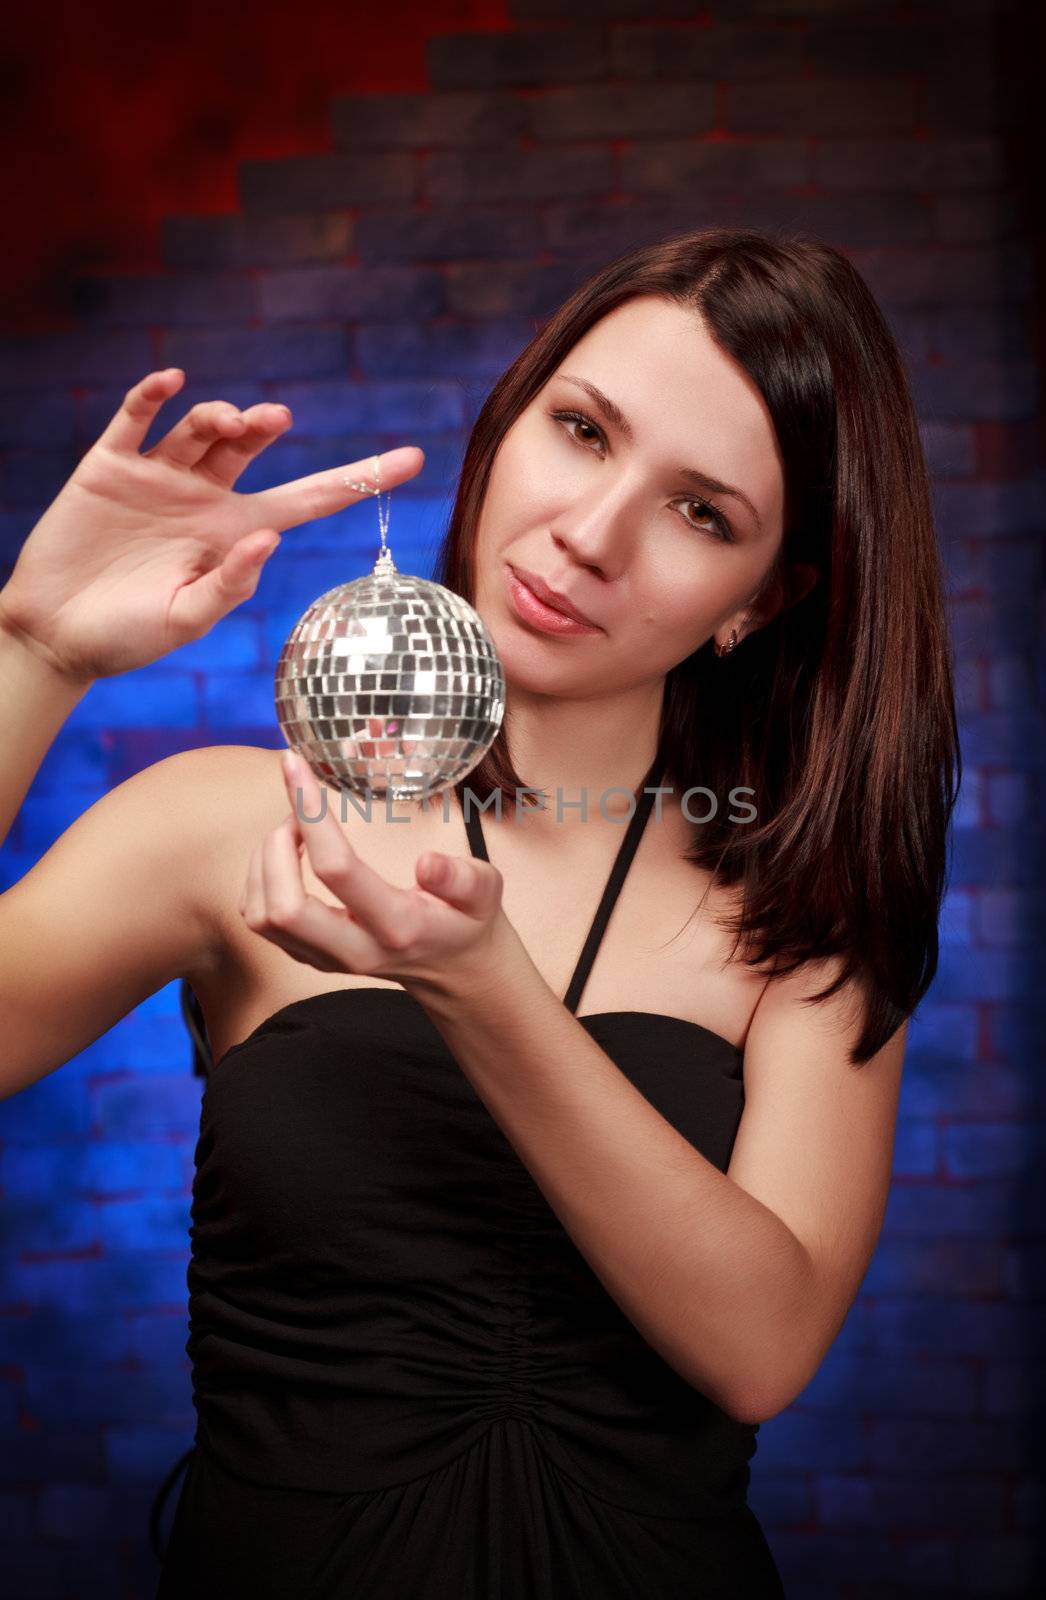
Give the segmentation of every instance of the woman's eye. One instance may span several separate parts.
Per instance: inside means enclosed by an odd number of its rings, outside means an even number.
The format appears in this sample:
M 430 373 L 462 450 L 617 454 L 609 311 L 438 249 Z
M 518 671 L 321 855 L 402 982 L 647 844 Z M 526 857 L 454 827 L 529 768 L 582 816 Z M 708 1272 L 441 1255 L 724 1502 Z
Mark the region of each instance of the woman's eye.
M 711 523 L 713 530 L 724 537 L 721 520 L 715 509 L 703 501 L 690 500 L 685 502 L 678 502 L 681 506 L 701 508 L 704 514 L 700 520 Z M 698 523 L 688 515 L 686 519 L 696 527 Z
M 555 413 L 556 420 L 566 423 L 568 434 L 571 428 L 578 427 L 590 429 L 596 440 L 601 440 L 601 434 L 596 425 L 580 415 L 572 413 Z M 570 432 L 570 437 L 577 443 L 586 444 L 592 442 Z

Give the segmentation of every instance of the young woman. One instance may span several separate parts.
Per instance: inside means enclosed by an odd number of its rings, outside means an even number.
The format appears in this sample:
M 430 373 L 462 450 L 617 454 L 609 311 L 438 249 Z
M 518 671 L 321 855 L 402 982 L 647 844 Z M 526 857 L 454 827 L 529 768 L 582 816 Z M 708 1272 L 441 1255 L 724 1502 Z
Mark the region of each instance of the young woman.
M 160 1597 L 376 1597 L 753 1597 L 784 1592 L 746 1491 L 757 1430 L 809 1384 L 853 1303 L 878 1238 L 887 1197 L 907 1020 L 931 981 L 958 758 L 952 676 L 926 470 L 904 367 L 882 314 L 846 257 L 820 242 L 715 228 L 636 250 L 579 288 L 498 381 L 473 427 L 437 578 L 475 603 L 495 641 L 508 681 L 507 718 L 492 750 L 450 797 L 359 812 L 266 749 L 216 747 L 170 756 L 120 785 L 85 813 L 0 901 L 3 1093 L 10 1094 L 68 1060 L 161 984 L 183 975 L 200 997 L 217 1065 L 204 1094 L 194 1180 L 189 1344 L 199 1427 L 160 1581 Z M 359 500 L 364 460 L 253 496 L 232 490 L 245 464 L 289 425 L 281 406 L 197 405 L 144 455 L 147 426 L 183 380 L 170 370 L 140 382 L 29 537 L 0 600 L 5 832 L 62 721 L 95 680 L 137 668 L 200 636 L 248 597 L 282 530 Z M 385 489 L 419 472 L 422 452 L 408 445 L 380 458 Z

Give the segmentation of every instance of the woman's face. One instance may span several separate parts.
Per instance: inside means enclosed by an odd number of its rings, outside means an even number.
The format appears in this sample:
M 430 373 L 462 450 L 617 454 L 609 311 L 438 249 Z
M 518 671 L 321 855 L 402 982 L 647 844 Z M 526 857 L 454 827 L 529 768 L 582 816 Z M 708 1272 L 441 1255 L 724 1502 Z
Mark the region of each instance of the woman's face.
M 745 632 L 746 608 L 778 552 L 782 536 L 784 482 L 779 450 L 765 402 L 744 370 L 714 344 L 699 314 L 650 295 L 622 304 L 587 332 L 504 437 L 493 463 L 477 532 L 475 604 L 491 633 L 509 681 L 538 693 L 595 696 L 662 677 L 714 634 L 725 643 L 732 627 Z M 556 635 L 522 617 L 511 595 L 512 569 L 531 574 L 571 601 L 600 631 Z M 624 420 L 612 420 L 578 381 L 594 385 L 618 408 Z M 718 490 L 697 482 L 687 470 L 720 481 Z M 748 632 L 768 618 L 748 616 Z

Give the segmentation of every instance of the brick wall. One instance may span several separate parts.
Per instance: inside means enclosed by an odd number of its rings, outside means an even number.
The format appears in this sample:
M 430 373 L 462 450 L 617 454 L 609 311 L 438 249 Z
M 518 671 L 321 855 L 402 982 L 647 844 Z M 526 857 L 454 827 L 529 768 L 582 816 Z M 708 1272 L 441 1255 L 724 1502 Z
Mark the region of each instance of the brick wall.
M 887 1225 L 859 1298 L 815 1381 L 787 1412 L 762 1427 L 751 1492 L 793 1599 L 1030 1593 L 1043 1576 L 1043 1481 L 1032 1439 L 1043 1412 L 1043 1221 L 1046 1091 L 1041 1073 L 1042 521 L 1041 393 L 1034 353 L 1043 259 L 1030 200 L 1034 162 L 1021 154 L 1030 114 L 1020 66 L 1037 58 L 1031 7 L 953 0 L 896 6 L 804 0 L 746 0 L 699 9 L 675 0 L 520 0 L 512 32 L 431 38 L 427 93 L 359 95 L 330 105 L 330 147 L 309 155 L 243 164 L 238 214 L 168 219 L 163 274 L 80 281 L 76 329 L 0 344 L 0 583 L 29 527 L 136 378 L 157 365 L 181 364 L 189 379 L 170 420 L 200 397 L 288 402 L 296 424 L 240 481 L 250 490 L 405 442 L 424 446 L 427 468 L 394 496 L 390 537 L 399 567 L 429 574 L 476 404 L 545 316 L 591 267 L 641 240 L 707 221 L 805 229 L 847 249 L 886 309 L 909 360 L 935 483 L 958 666 L 966 769 L 938 978 L 910 1031 Z M 185 1296 L 189 1194 L 200 1088 L 171 985 L 59 1071 L 0 1106 L 0 1589 L 16 1597 L 150 1597 L 156 1577 L 144 1530 L 155 1487 L 192 1437 Z M 290 532 L 254 596 L 208 637 L 151 667 L 92 688 L 48 755 L 0 859 L 0 888 L 19 879 L 75 817 L 117 781 L 179 747 L 234 741 L 278 746 L 271 680 L 280 645 L 305 606 L 324 589 L 368 570 L 377 549 L 372 515 L 352 512 Z

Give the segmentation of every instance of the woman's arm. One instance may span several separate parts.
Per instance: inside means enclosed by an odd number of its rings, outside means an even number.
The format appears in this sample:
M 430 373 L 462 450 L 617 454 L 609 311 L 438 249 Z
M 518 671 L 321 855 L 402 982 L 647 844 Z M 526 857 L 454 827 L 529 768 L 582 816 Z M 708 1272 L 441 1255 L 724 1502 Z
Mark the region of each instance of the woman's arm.
M 68 716 L 87 692 L 89 681 L 76 682 L 49 664 L 14 628 L 6 625 L 3 615 L 3 593 L 0 589 L 0 727 L 3 731 L 2 761 L 0 765 L 0 845 L 4 842 L 42 763 Z
M 781 1218 L 708 1161 L 640 1093 L 547 986 L 507 921 L 502 923 L 503 946 L 490 965 L 491 982 L 462 993 L 453 985 L 415 987 L 416 996 L 598 1277 L 651 1346 L 688 1381 L 738 1420 L 761 1421 L 769 1375 L 780 1370 L 780 1352 L 805 1340 L 814 1285 L 813 1265 L 803 1246 Z

